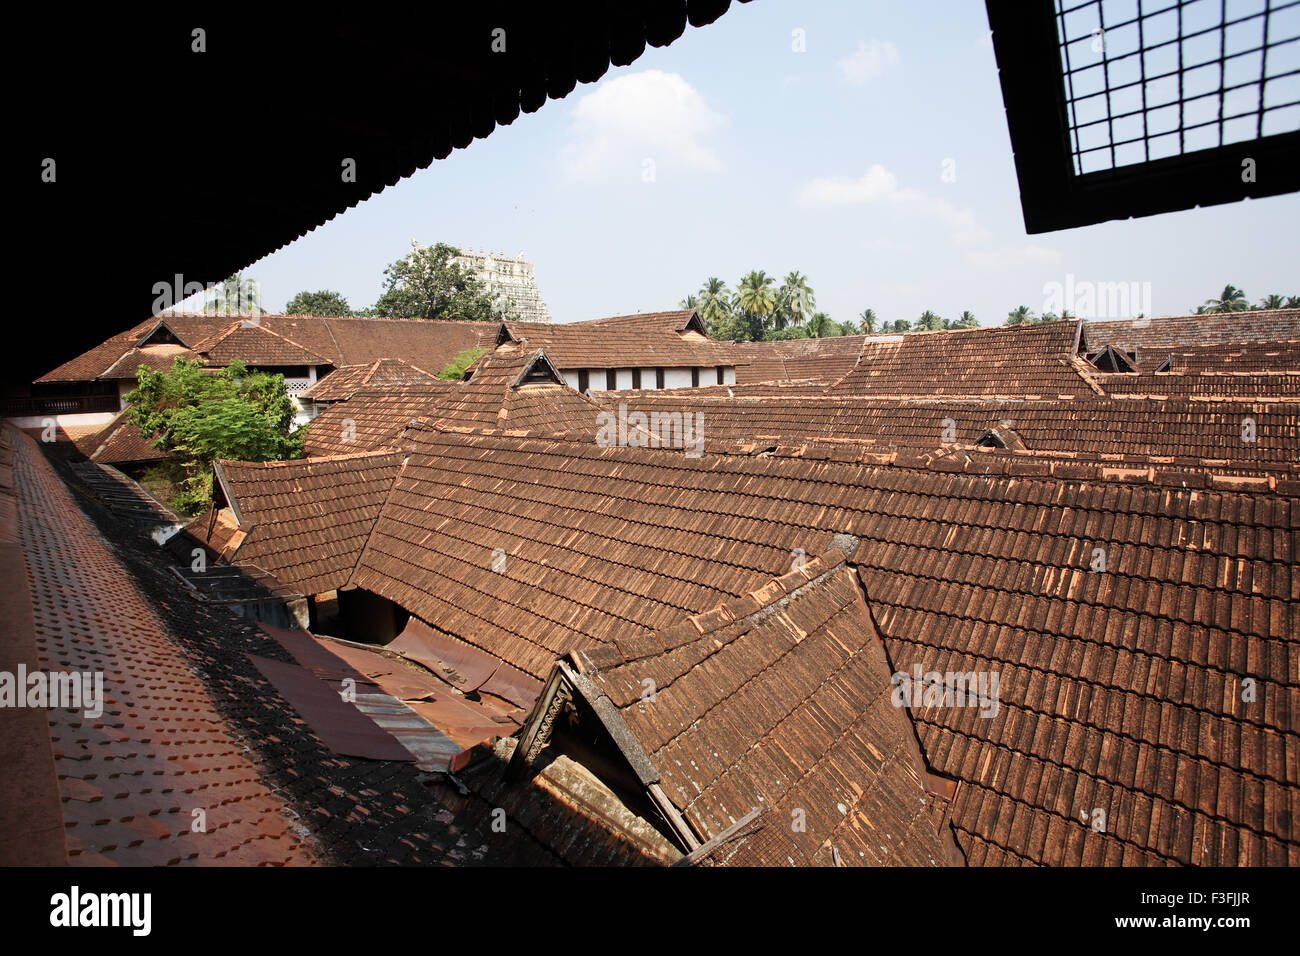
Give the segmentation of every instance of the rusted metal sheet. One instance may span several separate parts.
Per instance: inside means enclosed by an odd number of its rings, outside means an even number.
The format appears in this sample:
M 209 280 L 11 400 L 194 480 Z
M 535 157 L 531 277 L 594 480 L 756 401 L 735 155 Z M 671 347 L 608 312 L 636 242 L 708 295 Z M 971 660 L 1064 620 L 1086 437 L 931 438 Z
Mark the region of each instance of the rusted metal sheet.
M 414 755 L 417 768 L 427 771 L 448 771 L 453 760 L 464 748 L 397 699 L 385 694 L 358 693 L 356 700 L 356 708 L 364 714 Z
M 416 761 L 417 757 L 401 743 L 353 704 L 345 701 L 335 688 L 316 677 L 302 667 L 250 654 L 249 659 L 302 717 L 325 746 L 339 754 L 375 760 Z
M 427 666 L 463 693 L 477 690 L 503 698 L 523 708 L 529 708 L 541 689 L 541 682 L 517 670 L 494 656 L 439 633 L 415 617 L 411 617 L 403 633 L 386 647 Z

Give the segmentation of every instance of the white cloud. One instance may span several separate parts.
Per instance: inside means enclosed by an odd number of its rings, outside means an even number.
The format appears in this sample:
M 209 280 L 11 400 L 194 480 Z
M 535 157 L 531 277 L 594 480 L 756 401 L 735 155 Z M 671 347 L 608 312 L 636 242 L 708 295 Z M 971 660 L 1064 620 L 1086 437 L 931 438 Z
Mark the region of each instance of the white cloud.
M 879 164 L 873 164 L 865 175 L 856 180 L 839 178 L 815 178 L 805 185 L 800 194 L 801 202 L 806 205 L 842 205 L 878 202 L 900 202 L 922 197 L 919 192 L 899 189 L 897 177 Z
M 571 141 L 562 149 L 561 162 L 568 175 L 580 179 L 600 178 L 611 173 L 625 173 L 629 178 L 641 175 L 646 160 L 652 160 L 656 169 L 679 168 L 720 172 L 725 167 L 706 139 L 725 121 L 681 75 L 657 70 L 649 70 L 612 78 L 578 100 L 572 112 Z
M 870 42 L 860 41 L 857 50 L 848 56 L 835 61 L 842 80 L 851 85 L 861 86 L 878 77 L 900 60 L 897 48 L 890 41 L 883 41 L 873 38 Z
M 978 223 L 972 210 L 955 206 L 947 200 L 921 191 L 900 186 L 897 176 L 878 164 L 873 164 L 865 175 L 857 179 L 831 178 L 816 178 L 805 184 L 798 197 L 804 206 L 834 206 L 884 203 L 932 218 L 946 225 L 955 244 L 967 247 L 966 260 L 982 270 L 990 271 L 1060 262 L 1060 252 L 1031 243 L 1021 246 L 993 246 L 993 233 Z
M 897 176 L 875 163 L 860 179 L 816 178 L 805 185 L 800 194 L 800 201 L 807 206 L 829 206 L 868 203 L 887 203 L 898 206 L 909 205 L 920 213 L 940 220 L 951 228 L 953 241 L 964 244 L 989 240 L 991 234 L 979 226 L 970 210 L 957 208 L 945 199 L 928 195 L 918 190 L 900 187 Z
M 1021 246 L 991 247 L 969 250 L 966 257 L 971 264 L 985 271 L 999 271 L 1030 266 L 1055 264 L 1061 262 L 1061 255 L 1058 251 L 1034 244 L 1026 244 Z

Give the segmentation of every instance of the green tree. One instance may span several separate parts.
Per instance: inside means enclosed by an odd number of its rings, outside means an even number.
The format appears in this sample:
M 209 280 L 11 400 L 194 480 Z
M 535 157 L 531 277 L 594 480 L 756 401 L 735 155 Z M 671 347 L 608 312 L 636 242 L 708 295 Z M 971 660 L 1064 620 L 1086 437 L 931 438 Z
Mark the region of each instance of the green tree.
M 698 293 L 698 310 L 714 337 L 723 338 L 718 332 L 725 326 L 729 326 L 733 317 L 730 293 L 724 281 L 716 277 L 708 277 Z M 733 338 L 735 335 L 727 335 L 726 338 Z
M 805 339 L 810 337 L 810 330 L 804 326 L 789 326 L 780 330 L 770 330 L 765 333 L 764 338 L 765 341 L 782 341 L 796 339 Z
M 353 314 L 347 300 L 341 293 L 329 290 L 308 291 L 303 289 L 285 305 L 285 314 L 294 315 L 339 316 L 348 316 Z
M 1241 289 L 1229 284 L 1224 289 L 1218 298 L 1212 298 L 1205 301 L 1204 308 L 1206 314 L 1216 314 L 1250 310 L 1250 305 Z
M 449 260 L 461 253 L 457 248 L 438 242 L 435 246 L 417 250 L 385 268 L 385 288 L 370 313 L 382 317 L 402 317 L 444 320 L 496 321 L 505 317 L 505 310 L 487 293 L 485 284 L 470 271 Z
M 762 340 L 767 323 L 777 304 L 776 292 L 773 288 L 774 280 L 762 270 L 755 270 L 742 277 L 735 303 L 742 314 L 747 338 L 752 341 Z
M 699 310 L 699 301 L 696 295 L 692 294 L 679 301 L 679 308 L 684 309 Z
M 1011 325 L 1028 324 L 1036 322 L 1036 318 L 1027 305 L 1020 305 L 1015 309 L 1008 313 L 1005 325 Z
M 971 311 L 963 311 L 959 319 L 951 323 L 950 328 L 975 328 L 979 326 L 979 322 Z
M 799 325 L 808 320 L 815 307 L 815 295 L 805 276 L 796 270 L 787 274 L 778 294 L 778 305 L 774 313 L 778 329 L 787 323 Z
M 913 327 L 917 330 L 940 330 L 945 328 L 944 320 L 934 312 L 927 310 L 922 313 Z
M 260 287 L 256 280 L 238 273 L 229 277 L 206 297 L 203 308 L 203 312 L 227 315 L 255 315 L 263 313 L 260 300 Z
M 810 336 L 818 338 L 825 337 L 834 337 L 843 334 L 843 330 L 825 312 L 816 312 L 808 318 L 807 325 Z
M 1287 309 L 1295 309 L 1300 308 L 1300 296 L 1288 296 L 1282 306 Z
M 894 333 L 905 333 L 912 330 L 911 324 L 908 320 L 902 319 L 898 319 L 893 322 L 890 330 Z
M 178 511 L 192 515 L 207 505 L 211 498 L 212 462 L 218 458 L 252 461 L 282 460 L 300 456 L 307 429 L 292 430 L 295 410 L 287 394 L 282 375 L 248 371 L 239 360 L 216 372 L 206 371 L 202 363 L 177 357 L 169 370 L 156 372 L 141 364 L 137 374 L 137 387 L 124 396 L 129 406 L 125 418 L 173 460 L 181 476 L 181 490 L 171 505 Z
M 1271 294 L 1261 299 L 1257 307 L 1262 310 L 1273 310 L 1286 308 L 1286 298 L 1278 294 Z
M 437 378 L 458 381 L 462 378 L 466 369 L 475 361 L 491 349 L 485 347 L 471 347 L 461 352 L 439 372 Z
M 858 317 L 860 321 L 859 329 L 861 334 L 867 335 L 874 334 L 877 329 L 878 319 L 873 309 L 867 308 L 862 311 Z

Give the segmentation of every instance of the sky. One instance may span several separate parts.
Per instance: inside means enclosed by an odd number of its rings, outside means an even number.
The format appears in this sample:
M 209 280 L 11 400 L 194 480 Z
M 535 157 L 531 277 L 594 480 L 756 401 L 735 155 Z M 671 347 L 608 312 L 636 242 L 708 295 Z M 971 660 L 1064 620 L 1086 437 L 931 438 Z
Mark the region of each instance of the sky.
M 914 319 L 927 308 L 951 319 L 969 309 L 982 324 L 1000 324 L 1015 306 L 1056 311 L 1058 289 L 1076 290 L 1064 306 L 1085 317 L 1106 317 L 1123 303 L 1101 296 L 1090 306 L 1081 293 L 1089 283 L 1133 283 L 1129 314 L 1185 314 L 1232 282 L 1254 302 L 1267 293 L 1300 294 L 1296 194 L 1031 236 L 1025 233 L 1000 87 L 983 3 L 968 0 L 899 2 L 759 0 L 733 6 L 720 20 L 617 69 L 422 170 L 244 270 L 260 283 L 263 307 L 276 313 L 300 290 L 337 289 L 357 311 L 373 303 L 381 291 L 384 266 L 410 252 L 410 239 L 526 255 L 555 322 L 670 309 L 714 275 L 734 287 L 745 271 L 804 272 L 816 294 L 816 308 L 844 322 L 870 306 L 883 320 Z

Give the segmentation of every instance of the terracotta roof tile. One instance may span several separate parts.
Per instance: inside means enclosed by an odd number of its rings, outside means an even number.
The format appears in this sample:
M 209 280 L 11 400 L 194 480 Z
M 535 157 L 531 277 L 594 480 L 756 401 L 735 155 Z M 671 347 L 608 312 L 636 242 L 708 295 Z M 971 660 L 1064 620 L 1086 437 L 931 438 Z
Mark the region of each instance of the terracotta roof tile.
M 309 595 L 332 590 L 346 583 L 401 464 L 399 453 L 367 453 L 284 462 L 252 463 L 221 461 L 216 463 L 217 480 L 244 536 L 227 558 L 237 564 L 250 564 L 274 576 L 280 583 Z M 208 543 L 219 551 L 230 541 L 224 529 L 215 530 Z M 303 562 L 304 553 L 311 553 L 311 562 Z M 193 524 L 192 531 L 206 530 Z
M 324 403 L 340 401 L 350 398 L 358 388 L 369 385 L 417 384 L 436 380 L 435 375 L 399 358 L 385 358 L 368 364 L 344 366 L 328 373 L 309 388 L 298 394 L 300 400 Z

